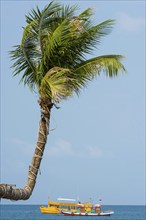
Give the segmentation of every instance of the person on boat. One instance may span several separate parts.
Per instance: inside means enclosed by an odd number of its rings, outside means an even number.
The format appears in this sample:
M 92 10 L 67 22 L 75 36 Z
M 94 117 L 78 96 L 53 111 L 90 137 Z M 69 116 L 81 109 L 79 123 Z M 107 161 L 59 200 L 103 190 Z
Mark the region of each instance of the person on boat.
M 95 212 L 99 214 L 100 214 L 101 210 L 101 204 L 96 204 L 95 207 Z

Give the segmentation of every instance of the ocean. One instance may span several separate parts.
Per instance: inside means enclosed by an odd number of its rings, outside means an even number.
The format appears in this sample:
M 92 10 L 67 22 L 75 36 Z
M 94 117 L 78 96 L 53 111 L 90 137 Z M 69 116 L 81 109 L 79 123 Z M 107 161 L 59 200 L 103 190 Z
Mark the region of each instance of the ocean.
M 108 220 L 146 220 L 146 206 L 118 206 L 120 205 L 114 206 L 103 206 L 103 210 L 113 210 L 115 214 L 109 217 L 110 216 L 104 217 L 71 217 L 60 215 L 52 215 L 42 214 L 39 209 L 39 206 L 41 205 L 1 205 L 0 208 L 0 220 L 89 220 L 94 219 L 99 220 L 97 219 Z

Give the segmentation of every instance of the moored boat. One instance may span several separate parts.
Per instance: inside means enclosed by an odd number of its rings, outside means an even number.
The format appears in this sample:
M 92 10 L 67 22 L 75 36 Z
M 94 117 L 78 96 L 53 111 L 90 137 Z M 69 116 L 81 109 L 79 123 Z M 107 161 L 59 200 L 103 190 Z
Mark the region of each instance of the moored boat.
M 44 206 L 40 206 L 40 210 L 42 214 L 62 214 L 61 212 L 62 210 L 67 211 L 76 212 L 78 207 L 78 201 L 77 203 L 75 199 L 62 198 L 58 198 L 57 201 L 53 201 L 49 200 L 48 203 L 48 207 Z M 83 203 L 83 204 L 89 212 L 91 209 L 91 203 L 89 202 L 85 203 Z
M 104 211 L 106 212 L 103 211 L 99 213 L 85 212 L 74 212 L 66 211 L 62 210 L 61 213 L 66 216 L 109 216 L 115 213 L 112 211 Z
M 91 205 L 90 210 L 89 209 L 87 210 L 84 204 L 78 203 L 77 209 L 76 211 L 66 210 L 62 210 L 61 213 L 65 216 L 109 216 L 113 214 L 114 214 L 114 212 L 109 210 L 110 211 L 101 211 L 101 204 Z
M 109 216 L 114 214 L 114 212 L 110 210 L 106 211 L 102 211 L 101 208 L 102 207 L 100 202 L 102 201 L 100 199 L 98 204 L 93 205 L 91 202 L 82 203 L 78 202 L 74 199 L 58 198 L 56 202 L 49 200 L 48 203 L 48 207 L 44 206 L 40 206 L 40 210 L 42 213 L 43 214 L 61 214 L 65 216 Z

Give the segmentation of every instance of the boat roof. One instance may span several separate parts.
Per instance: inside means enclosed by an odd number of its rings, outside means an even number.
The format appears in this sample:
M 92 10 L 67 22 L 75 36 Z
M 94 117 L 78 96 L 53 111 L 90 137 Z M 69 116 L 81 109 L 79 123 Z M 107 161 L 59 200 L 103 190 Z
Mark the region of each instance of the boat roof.
M 59 198 L 56 200 L 60 201 L 64 201 L 73 202 L 77 201 L 74 199 L 63 198 Z

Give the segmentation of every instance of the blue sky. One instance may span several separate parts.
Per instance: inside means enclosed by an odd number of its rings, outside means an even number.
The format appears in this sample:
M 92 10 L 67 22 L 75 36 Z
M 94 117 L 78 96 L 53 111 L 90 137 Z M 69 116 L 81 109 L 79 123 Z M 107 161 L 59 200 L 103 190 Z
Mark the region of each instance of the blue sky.
M 103 204 L 128 205 L 139 205 L 145 203 L 145 1 L 86 1 L 82 0 L 78 1 L 60 1 L 65 4 L 78 4 L 80 8 L 79 12 L 89 7 L 94 7 L 94 23 L 99 23 L 107 19 L 116 19 L 116 24 L 111 34 L 101 40 L 101 44 L 98 50 L 94 50 L 94 56 L 105 54 L 122 54 L 127 57 L 123 62 L 127 70 L 127 74 L 123 75 L 119 74 L 118 78 L 110 79 L 102 75 L 90 83 L 87 88 L 83 89 L 79 97 L 75 96 L 66 101 L 60 102 L 60 110 L 52 109 L 51 126 L 50 133 L 41 166 L 41 175 L 38 175 L 36 187 L 31 198 L 27 201 L 21 201 L 13 203 L 4 199 L 1 203 L 14 204 L 47 204 L 48 196 L 55 200 L 58 197 L 79 198 L 83 201 L 87 201 L 91 197 L 95 203 L 101 196 L 103 200 Z M 37 138 L 38 126 L 40 116 L 37 93 L 32 94 L 28 89 L 21 84 L 19 86 L 19 77 L 12 78 L 11 62 L 8 55 L 8 51 L 11 50 L 13 45 L 19 44 L 22 36 L 22 27 L 25 26 L 25 15 L 37 5 L 42 9 L 49 1 L 1 1 L 1 183 L 15 184 L 19 187 L 23 188 L 27 177 L 28 168 L 35 146 Z

